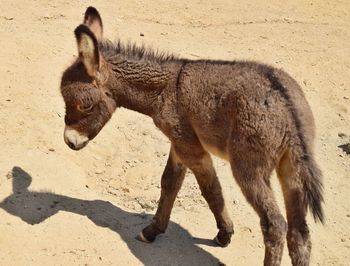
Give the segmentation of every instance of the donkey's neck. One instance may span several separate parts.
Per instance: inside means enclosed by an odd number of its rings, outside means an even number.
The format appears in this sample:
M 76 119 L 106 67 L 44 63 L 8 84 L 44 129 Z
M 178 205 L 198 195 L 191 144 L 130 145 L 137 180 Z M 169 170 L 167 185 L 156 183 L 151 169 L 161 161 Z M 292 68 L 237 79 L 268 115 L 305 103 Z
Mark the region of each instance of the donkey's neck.
M 163 62 L 165 63 L 146 61 L 139 61 L 116 57 L 112 59 L 108 60 L 112 75 L 111 80 L 111 89 L 112 91 L 118 106 L 124 107 L 144 114 L 152 117 L 155 113 L 159 112 L 159 104 L 162 93 L 165 89 L 170 88 L 177 76 L 176 63 Z

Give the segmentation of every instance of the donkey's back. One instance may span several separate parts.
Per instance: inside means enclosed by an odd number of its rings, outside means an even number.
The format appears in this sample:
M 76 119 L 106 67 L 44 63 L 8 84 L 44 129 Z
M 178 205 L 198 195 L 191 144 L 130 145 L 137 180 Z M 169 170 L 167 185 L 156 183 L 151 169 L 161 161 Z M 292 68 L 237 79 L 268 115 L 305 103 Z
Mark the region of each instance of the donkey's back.
M 228 159 L 228 142 L 238 134 L 242 134 L 251 140 L 252 149 L 257 145 L 266 146 L 273 154 L 276 160 L 290 143 L 301 134 L 311 148 L 314 135 L 314 124 L 311 110 L 299 85 L 286 73 L 270 66 L 253 62 L 195 61 L 184 63 L 179 83 L 179 94 L 178 99 L 181 113 L 181 117 L 186 117 L 198 136 L 203 145 L 216 150 L 215 154 Z

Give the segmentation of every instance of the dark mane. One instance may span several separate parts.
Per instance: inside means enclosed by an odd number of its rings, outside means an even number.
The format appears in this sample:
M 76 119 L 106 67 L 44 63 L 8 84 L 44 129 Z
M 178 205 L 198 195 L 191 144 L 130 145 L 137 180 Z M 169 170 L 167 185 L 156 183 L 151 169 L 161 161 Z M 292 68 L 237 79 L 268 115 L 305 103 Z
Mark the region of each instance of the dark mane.
M 171 61 L 180 59 L 178 57 L 172 54 L 164 52 L 160 52 L 159 50 L 154 50 L 148 47 L 143 46 L 138 46 L 137 44 L 129 42 L 125 44 L 119 40 L 115 42 L 108 40 L 104 40 L 99 43 L 99 49 L 103 56 L 107 59 L 119 54 L 124 56 L 129 59 L 136 60 L 141 60 L 161 62 Z

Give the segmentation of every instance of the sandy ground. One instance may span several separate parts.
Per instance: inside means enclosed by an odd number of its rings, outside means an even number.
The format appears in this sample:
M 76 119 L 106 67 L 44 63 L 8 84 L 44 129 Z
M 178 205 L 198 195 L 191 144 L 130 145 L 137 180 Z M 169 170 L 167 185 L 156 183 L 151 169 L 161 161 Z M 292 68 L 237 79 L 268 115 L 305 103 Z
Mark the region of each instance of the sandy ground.
M 160 192 L 160 176 L 166 161 L 169 142 L 153 125 L 151 119 L 128 110 L 118 110 L 110 122 L 93 142 L 82 151 L 73 152 L 63 142 L 64 104 L 59 92 L 60 75 L 77 54 L 73 30 L 82 20 L 82 15 L 88 5 L 97 6 L 105 22 L 105 36 L 113 40 L 119 38 L 145 44 L 189 58 L 236 59 L 250 59 L 268 63 L 286 70 L 301 84 L 314 112 L 317 127 L 316 156 L 324 174 L 326 226 L 317 225 L 309 218 L 313 244 L 312 265 L 350 265 L 350 156 L 339 147 L 350 142 L 350 1 L 305 1 L 252 0 L 244 1 L 135 1 L 25 1 L 1 1 L 0 24 L 0 145 L 0 265 L 216 265 L 220 261 L 229 265 L 262 265 L 264 249 L 257 216 L 244 199 L 232 177 L 227 163 L 218 159 L 214 160 L 223 188 L 229 211 L 234 222 L 236 233 L 230 246 L 226 248 L 218 248 L 210 242 L 216 233 L 215 221 L 200 194 L 193 176 L 189 173 L 176 202 L 168 231 L 152 244 L 138 242 L 135 237 L 149 222 L 155 210 Z M 279 187 L 273 175 L 276 196 L 283 210 L 283 203 Z M 282 265 L 291 265 L 285 248 Z

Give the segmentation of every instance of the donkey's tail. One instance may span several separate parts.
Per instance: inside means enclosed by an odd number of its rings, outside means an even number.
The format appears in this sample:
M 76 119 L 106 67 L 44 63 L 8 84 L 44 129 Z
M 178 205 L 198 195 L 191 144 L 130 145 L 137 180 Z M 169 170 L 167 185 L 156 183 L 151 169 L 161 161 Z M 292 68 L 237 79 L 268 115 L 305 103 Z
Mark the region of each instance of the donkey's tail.
M 302 177 L 304 189 L 304 203 L 308 206 L 312 213 L 315 220 L 315 222 L 319 222 L 324 223 L 324 215 L 323 211 L 322 204 L 324 200 L 323 195 L 322 174 L 315 161 L 313 156 L 307 156 L 303 155 L 300 172 L 300 176 Z
M 315 161 L 313 155 L 312 143 L 315 135 L 314 122 L 311 110 L 305 98 L 305 96 L 301 88 L 296 81 L 283 71 L 274 69 L 270 69 L 266 76 L 270 80 L 272 88 L 279 92 L 286 102 L 291 116 L 291 120 L 294 121 L 295 131 L 295 145 L 292 146 L 292 152 L 294 159 L 294 163 L 298 163 L 299 176 L 304 193 L 303 204 L 310 209 L 316 222 L 319 221 L 324 224 L 324 216 L 322 207 L 323 199 L 323 195 L 322 174 Z

